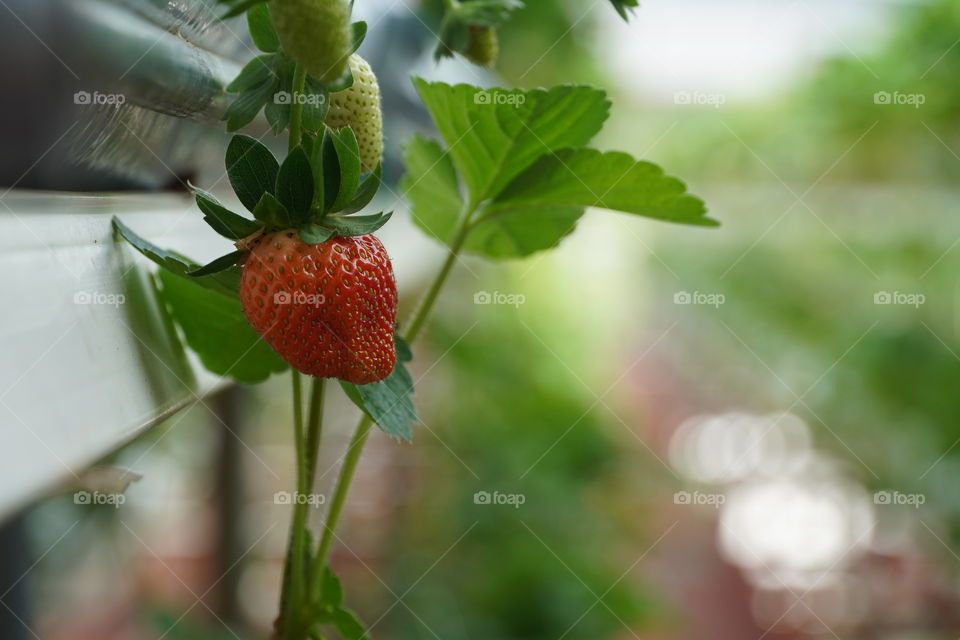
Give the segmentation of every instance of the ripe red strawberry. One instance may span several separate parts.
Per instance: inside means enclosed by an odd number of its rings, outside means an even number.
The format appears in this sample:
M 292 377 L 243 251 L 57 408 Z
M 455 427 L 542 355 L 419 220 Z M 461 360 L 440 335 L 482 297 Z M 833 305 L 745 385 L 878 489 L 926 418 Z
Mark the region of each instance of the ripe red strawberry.
M 391 262 L 381 242 L 372 235 L 337 237 L 315 246 L 301 241 L 294 230 L 265 234 L 255 241 L 243 265 L 240 294 L 243 311 L 252 326 L 293 367 L 308 375 L 341 379 L 356 384 L 366 384 L 382 380 L 391 374 L 397 357 L 393 338 L 397 306 L 397 293 Z

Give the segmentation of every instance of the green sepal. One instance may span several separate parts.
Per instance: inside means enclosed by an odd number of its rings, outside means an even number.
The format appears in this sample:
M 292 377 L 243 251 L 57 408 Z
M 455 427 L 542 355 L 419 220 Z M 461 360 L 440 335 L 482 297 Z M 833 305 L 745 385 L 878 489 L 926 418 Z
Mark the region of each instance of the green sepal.
M 366 175 L 360 183 L 356 192 L 350 203 L 340 209 L 339 213 L 349 214 L 357 212 L 365 208 L 372 200 L 378 191 L 382 181 L 382 163 L 378 163 L 374 171 Z
M 314 191 L 314 181 L 311 164 L 307 155 L 302 146 L 298 146 L 289 153 L 278 171 L 274 193 L 290 214 L 291 224 L 296 225 L 306 220 L 313 201 Z
M 256 216 L 256 210 L 264 194 L 274 189 L 279 168 L 279 164 L 271 152 L 262 144 L 250 136 L 236 135 L 231 140 L 227 149 L 225 162 L 228 176 L 233 189 L 243 205 Z
M 247 91 L 254 88 L 270 79 L 274 78 L 274 64 L 276 56 L 272 54 L 265 54 L 255 57 L 246 64 L 237 76 L 225 89 L 228 93 L 239 93 Z
M 261 84 L 240 93 L 227 109 L 223 117 L 226 122 L 226 127 L 228 132 L 236 131 L 245 126 L 255 119 L 260 110 L 270 103 L 275 92 L 277 82 L 268 80 Z
M 352 44 L 350 54 L 355 53 L 361 46 L 367 34 L 368 26 L 365 21 L 358 21 L 351 24 L 352 35 Z
M 251 8 L 265 2 L 265 0 L 219 0 L 220 3 L 228 7 L 228 11 L 221 16 L 221 19 L 225 20 L 241 14 Z
M 269 10 L 266 4 L 257 4 L 249 9 L 247 16 L 248 27 L 252 40 L 256 47 L 262 51 L 273 53 L 278 51 L 280 47 L 280 43 L 278 35 L 273 25 Z
M 335 231 L 331 228 L 311 222 L 307 222 L 298 226 L 298 233 L 300 240 L 307 244 L 312 245 L 321 244 L 331 239 L 336 235 Z
M 315 132 L 322 130 L 329 110 L 329 90 L 323 83 L 311 77 L 307 77 L 304 91 L 306 96 L 302 111 L 301 126 L 308 131 Z
M 258 231 L 262 225 L 255 221 L 241 216 L 224 207 L 212 194 L 196 187 L 188 182 L 188 186 L 194 194 L 198 207 L 204 215 L 204 221 L 215 231 L 222 236 L 232 240 L 238 240 L 246 237 Z
M 338 236 L 348 237 L 366 235 L 375 232 L 385 224 L 391 217 L 393 212 L 381 213 L 363 216 L 348 216 L 328 215 L 323 220 L 323 226 L 327 227 L 334 230 Z
M 467 50 L 470 40 L 470 27 L 478 26 L 496 28 L 507 20 L 512 12 L 523 7 L 523 3 L 518 0 L 472 0 L 456 4 L 455 8 L 447 11 L 441 24 L 439 35 L 440 41 L 434 52 L 434 57 L 438 60 L 444 57 L 452 56 L 454 52 L 463 52 Z
M 361 173 L 361 166 L 359 154 L 359 147 L 356 137 L 351 128 L 345 127 L 336 132 L 328 129 L 324 137 L 324 166 L 334 158 L 339 171 L 331 171 L 332 163 L 325 170 L 325 177 L 331 176 L 331 182 L 325 185 L 326 190 L 326 210 L 335 212 L 348 205 L 352 200 L 357 190 Z M 336 187 L 332 189 L 334 172 L 336 175 Z
M 195 278 L 222 272 L 237 264 L 247 252 L 242 250 L 238 250 L 222 256 L 199 268 L 187 272 L 187 275 Z
M 331 93 L 343 91 L 352 87 L 354 82 L 351 68 L 348 66 L 346 72 L 340 79 L 326 85 L 327 90 Z
M 112 223 L 115 232 L 144 256 L 165 270 L 175 275 L 188 279 L 210 290 L 235 298 L 239 296 L 240 268 L 233 268 L 213 274 L 193 279 L 188 276 L 188 272 L 195 270 L 201 265 L 173 252 L 161 249 L 138 235 L 114 216 Z
M 286 207 L 270 192 L 264 192 L 253 212 L 256 219 L 262 222 L 268 227 L 283 229 L 288 228 L 292 226 L 292 217 Z

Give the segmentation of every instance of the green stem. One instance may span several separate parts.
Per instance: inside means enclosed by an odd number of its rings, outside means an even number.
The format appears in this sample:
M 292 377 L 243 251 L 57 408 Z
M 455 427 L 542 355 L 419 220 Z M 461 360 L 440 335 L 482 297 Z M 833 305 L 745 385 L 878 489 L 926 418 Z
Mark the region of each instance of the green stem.
M 324 390 L 326 380 L 322 378 L 313 378 L 307 424 L 306 448 L 307 458 L 307 479 L 309 487 L 313 487 L 322 432 Z
M 285 637 L 292 638 L 299 623 L 293 618 L 300 610 L 305 586 L 304 565 L 305 541 L 304 537 L 308 502 L 304 499 L 307 492 L 307 476 L 306 453 L 304 447 L 304 428 L 303 424 L 301 375 L 295 368 L 292 372 L 294 423 L 294 432 L 297 472 L 297 489 L 294 495 L 294 511 L 292 525 L 290 556 L 286 567 L 290 574 L 290 580 L 285 582 L 289 589 L 287 596 L 281 600 L 287 606 L 283 614 Z
M 295 67 L 292 88 L 289 128 L 289 150 L 292 150 L 298 146 L 301 140 L 302 130 L 303 95 L 304 93 L 307 73 L 305 68 L 298 64 Z
M 344 459 L 319 543 L 310 572 L 314 596 L 319 595 L 318 587 L 343 509 L 362 451 L 374 422 L 370 417 L 364 414 L 358 423 Z M 420 333 L 435 303 L 440 291 L 445 283 L 472 228 L 471 219 L 475 207 L 471 207 L 463 213 L 448 254 L 440 270 L 413 315 L 404 339 L 408 343 L 412 343 Z

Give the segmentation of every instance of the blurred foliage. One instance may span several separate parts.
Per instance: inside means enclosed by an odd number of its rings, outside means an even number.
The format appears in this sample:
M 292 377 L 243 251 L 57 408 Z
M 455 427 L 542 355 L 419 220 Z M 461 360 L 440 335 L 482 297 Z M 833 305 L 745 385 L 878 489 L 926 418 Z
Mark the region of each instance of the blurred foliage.
M 438 437 L 421 428 L 415 439 L 422 455 L 416 471 L 424 491 L 414 489 L 390 536 L 394 545 L 405 552 L 390 555 L 383 572 L 397 594 L 414 585 L 404 600 L 417 615 L 397 606 L 383 622 L 390 638 L 422 638 L 427 627 L 446 640 L 465 638 L 615 638 L 649 621 L 654 605 L 637 584 L 637 575 L 626 571 L 650 543 L 636 514 L 638 494 L 627 471 L 637 460 L 608 434 L 604 415 L 560 361 L 553 358 L 533 333 L 557 331 L 556 323 L 545 314 L 525 315 L 521 323 L 513 307 L 487 307 L 479 324 L 461 341 L 465 319 L 448 307 L 431 329 L 431 341 L 438 357 L 448 349 L 431 380 L 439 380 L 456 394 L 431 393 L 424 419 Z M 524 495 L 522 506 L 475 504 L 475 492 Z M 450 552 L 424 574 L 447 548 Z M 567 328 L 573 333 L 577 323 L 571 318 Z M 503 359 L 508 344 L 509 362 Z
M 936 0 L 925 3 L 909 3 L 896 8 L 891 18 L 892 32 L 873 52 L 840 55 L 824 62 L 801 85 L 774 104 L 737 110 L 728 105 L 719 116 L 715 109 L 686 110 L 682 117 L 684 144 L 663 145 L 669 168 L 684 175 L 695 174 L 711 179 L 772 179 L 771 170 L 784 179 L 812 182 L 822 176 L 831 180 L 860 181 L 891 181 L 927 184 L 955 179 L 960 175 L 960 85 L 955 81 L 960 73 L 960 47 L 955 45 L 960 29 L 960 0 Z M 649 125 L 659 131 L 676 120 L 677 112 L 653 118 Z M 918 95 L 921 105 L 910 104 Z

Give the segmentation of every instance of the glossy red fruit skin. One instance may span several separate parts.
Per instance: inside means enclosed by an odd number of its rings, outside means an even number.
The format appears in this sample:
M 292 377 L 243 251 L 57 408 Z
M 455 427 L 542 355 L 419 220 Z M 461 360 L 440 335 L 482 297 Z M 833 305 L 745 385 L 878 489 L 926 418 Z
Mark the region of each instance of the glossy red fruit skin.
M 393 339 L 397 306 L 397 293 L 391 262 L 381 242 L 372 235 L 334 238 L 319 245 L 304 244 L 293 230 L 266 234 L 254 241 L 243 265 L 240 292 L 243 311 L 252 326 L 284 360 L 303 373 L 316 377 L 341 379 L 359 385 L 380 381 L 392 373 L 397 358 Z

